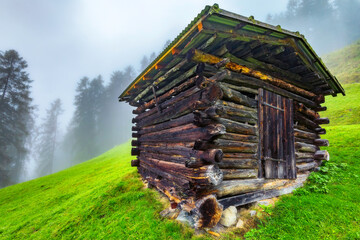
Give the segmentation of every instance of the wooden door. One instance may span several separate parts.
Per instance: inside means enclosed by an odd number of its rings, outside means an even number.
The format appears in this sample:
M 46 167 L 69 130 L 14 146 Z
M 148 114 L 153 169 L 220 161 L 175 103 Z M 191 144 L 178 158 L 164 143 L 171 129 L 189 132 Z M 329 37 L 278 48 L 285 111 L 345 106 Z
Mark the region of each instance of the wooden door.
M 293 100 L 259 88 L 259 97 L 258 101 L 259 107 L 259 169 L 259 176 L 272 179 L 296 179 L 296 166 L 295 155 L 293 121 L 294 121 L 293 112 Z

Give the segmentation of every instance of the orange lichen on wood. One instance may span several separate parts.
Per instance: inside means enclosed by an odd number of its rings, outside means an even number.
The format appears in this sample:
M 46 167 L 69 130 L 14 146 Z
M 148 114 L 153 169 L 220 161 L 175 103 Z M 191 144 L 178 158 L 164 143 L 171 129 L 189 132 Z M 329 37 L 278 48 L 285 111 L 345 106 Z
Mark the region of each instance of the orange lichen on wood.
M 224 67 L 235 72 L 242 73 L 242 74 L 254 77 L 270 83 L 274 85 L 293 92 L 298 93 L 302 95 L 307 97 L 312 98 L 316 97 L 316 94 L 295 86 L 282 80 L 263 73 L 245 66 L 237 64 L 233 62 L 228 62 Z M 197 49 L 193 49 L 190 56 L 193 61 L 211 64 L 214 65 L 222 61 L 223 59 L 213 55 L 205 53 Z

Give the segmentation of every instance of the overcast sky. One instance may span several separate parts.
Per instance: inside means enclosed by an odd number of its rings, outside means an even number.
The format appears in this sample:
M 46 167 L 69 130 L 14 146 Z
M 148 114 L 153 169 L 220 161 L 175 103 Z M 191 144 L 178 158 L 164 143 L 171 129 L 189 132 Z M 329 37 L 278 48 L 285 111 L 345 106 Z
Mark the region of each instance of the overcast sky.
M 61 98 L 65 112 L 62 118 L 63 127 L 68 124 L 73 112 L 73 101 L 77 83 L 84 75 L 93 78 L 100 74 L 106 82 L 113 71 L 122 69 L 131 64 L 138 70 L 140 60 L 144 54 L 149 55 L 152 51 L 159 52 L 168 38 L 172 41 L 206 5 L 212 5 L 214 1 L 196 0 L 123 1 L 107 0 L 64 0 L 58 1 L 52 0 L 0 0 L 0 50 L 16 49 L 27 62 L 29 66 L 27 70 L 34 81 L 32 90 L 34 102 L 38 106 L 40 115 L 44 115 L 45 110 L 54 99 Z M 286 9 L 287 0 L 276 0 L 272 1 L 260 0 L 230 0 L 217 2 L 221 8 L 246 16 L 254 15 L 256 19 L 264 21 L 268 13 L 278 13 Z

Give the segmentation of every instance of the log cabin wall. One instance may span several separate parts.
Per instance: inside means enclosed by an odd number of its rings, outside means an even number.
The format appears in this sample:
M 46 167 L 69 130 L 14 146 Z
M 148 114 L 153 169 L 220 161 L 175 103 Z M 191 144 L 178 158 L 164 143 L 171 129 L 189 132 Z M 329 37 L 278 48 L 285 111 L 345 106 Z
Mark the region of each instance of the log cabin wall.
M 134 125 L 133 129 L 132 154 L 138 157 L 131 162 L 132 166 L 136 166 L 143 179 L 168 197 L 172 207 L 180 207 L 193 215 L 197 227 L 212 227 L 220 220 L 222 209 L 231 205 L 238 206 L 263 199 L 289 193 L 305 181 L 309 173 L 318 167 L 322 161 L 330 159 L 328 153 L 320 150 L 319 146 L 328 146 L 328 141 L 319 137 L 327 132 L 320 125 L 329 123 L 328 119 L 320 117 L 319 112 L 327 110 L 322 104 L 326 95 L 340 93 L 344 94 L 342 87 L 326 68 L 301 35 L 284 30 L 222 10 L 215 6 L 205 8 L 195 19 L 123 93 L 120 98 L 136 108 L 133 112 L 136 116 L 133 120 Z M 268 146 L 271 141 L 278 141 L 277 145 Z M 270 108 L 278 109 L 274 111 L 263 110 Z M 277 124 L 271 132 L 272 124 Z

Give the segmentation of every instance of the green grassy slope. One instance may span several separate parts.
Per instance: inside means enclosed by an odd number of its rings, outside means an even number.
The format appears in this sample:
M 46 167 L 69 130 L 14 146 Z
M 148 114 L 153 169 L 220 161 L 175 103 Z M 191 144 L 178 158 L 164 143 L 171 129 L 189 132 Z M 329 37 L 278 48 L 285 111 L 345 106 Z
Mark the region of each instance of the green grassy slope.
M 135 169 L 130 167 L 130 144 L 126 143 L 111 150 L 98 157 L 55 174 L 5 188 L 0 190 L 0 239 L 68 239 L 72 238 L 87 239 L 176 239 L 205 238 L 208 236 L 194 236 L 194 231 L 175 222 L 160 217 L 159 213 L 163 208 L 157 192 L 144 188 Z M 259 228 L 251 231 L 246 236 L 250 239 L 360 239 L 360 109 L 360 83 L 344 85 L 347 97 L 327 97 L 326 104 L 328 111 L 321 113 L 321 117 L 329 117 L 331 124 L 323 127 L 328 131 L 324 138 L 329 139 L 331 145 L 327 149 L 331 155 L 331 162 L 336 163 L 327 167 L 334 169 L 342 163 L 347 163 L 347 169 L 338 168 L 339 174 L 324 175 L 331 180 L 325 186 L 329 190 L 328 194 L 312 192 L 303 194 L 284 196 L 266 220 L 260 222 Z M 241 238 L 242 231 L 236 231 L 223 235 L 223 239 Z M 323 178 L 318 178 L 314 188 L 322 184 Z
M 130 144 L 128 143 L 115 148 L 96 158 L 63 171 L 27 182 L 8 187 L 0 190 L 0 239 L 68 239 L 72 238 L 81 239 L 187 239 L 192 236 L 192 230 L 186 229 L 176 222 L 162 219 L 159 214 L 163 207 L 158 198 L 157 193 L 153 190 L 145 189 L 134 168 L 130 168 Z
M 323 60 L 326 65 L 342 84 L 353 83 L 360 83 L 360 39 L 354 43 L 346 47 L 335 52 L 329 54 L 323 57 Z
M 337 97 L 327 96 L 324 104 L 323 105 L 327 107 L 328 110 L 320 113 L 321 117 L 328 117 L 330 120 L 330 126 L 338 125 L 351 124 L 360 124 L 360 83 L 355 83 L 353 84 L 349 84 L 343 85 L 346 93 L 345 97 L 339 94 Z

